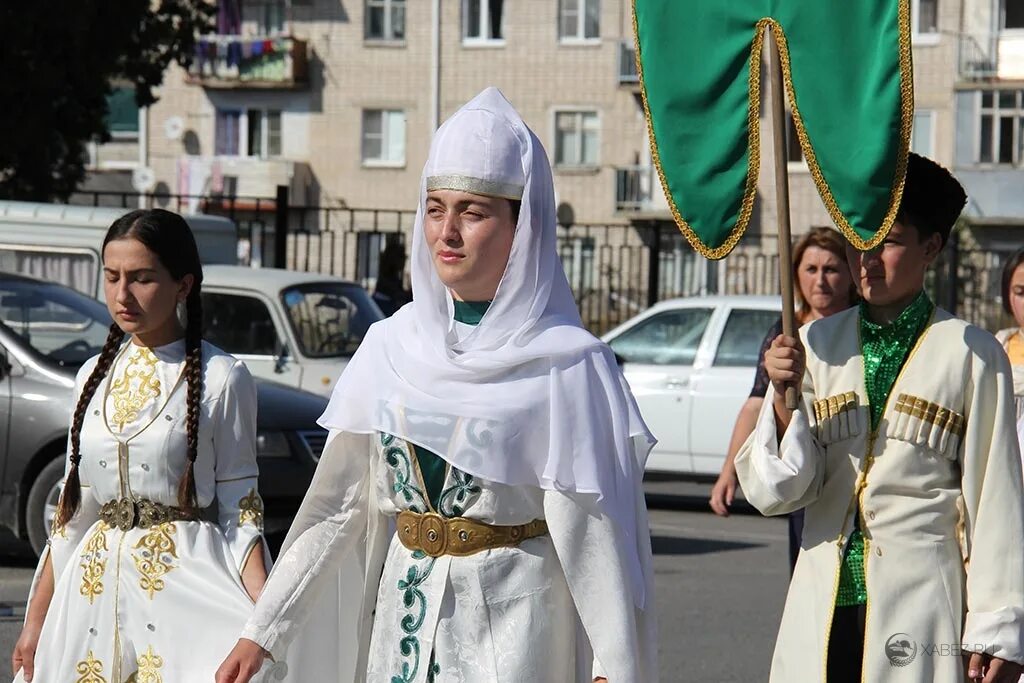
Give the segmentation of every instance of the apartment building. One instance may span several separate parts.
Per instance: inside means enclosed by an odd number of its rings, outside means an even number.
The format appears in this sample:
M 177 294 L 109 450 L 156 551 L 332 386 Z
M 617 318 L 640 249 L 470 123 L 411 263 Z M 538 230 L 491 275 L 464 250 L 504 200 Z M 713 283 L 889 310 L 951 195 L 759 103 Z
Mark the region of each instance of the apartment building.
M 440 121 L 487 84 L 502 88 L 544 143 L 553 163 L 558 200 L 571 206 L 576 223 L 618 223 L 669 219 L 651 162 L 633 55 L 630 0 L 220 0 L 218 33 L 204 38 L 191 69 L 170 68 L 158 103 L 131 121 L 130 105 L 118 91 L 115 141 L 93 149 L 94 169 L 125 172 L 144 166 L 143 187 L 178 194 L 227 194 L 273 197 L 276 185 L 289 185 L 293 203 L 390 209 L 413 208 L 431 133 Z M 989 26 L 997 15 L 1015 27 L 1020 0 L 964 0 L 1011 7 L 965 12 L 960 0 L 912 0 L 917 108 L 912 147 L 947 164 L 953 164 L 955 110 L 954 97 L 967 65 L 988 75 L 982 58 L 965 59 L 962 24 Z M 794 231 L 829 223 L 794 138 L 789 150 Z M 756 230 L 770 231 L 775 222 L 770 149 L 764 149 Z M 1005 74 L 1016 46 L 1004 30 L 995 41 L 987 28 L 969 44 L 991 47 Z

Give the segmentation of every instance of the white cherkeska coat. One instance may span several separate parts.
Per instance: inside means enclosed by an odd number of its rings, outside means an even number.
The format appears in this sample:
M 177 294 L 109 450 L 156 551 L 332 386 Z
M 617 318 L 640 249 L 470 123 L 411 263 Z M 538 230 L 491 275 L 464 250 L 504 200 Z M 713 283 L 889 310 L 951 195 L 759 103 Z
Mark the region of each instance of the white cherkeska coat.
M 739 479 L 747 499 L 764 514 L 783 514 L 806 507 L 801 550 L 789 591 L 772 664 L 771 681 L 779 683 L 823 682 L 827 651 L 842 555 L 858 509 L 865 542 L 865 568 L 868 594 L 863 680 L 891 683 L 959 683 L 965 672 L 960 650 L 984 650 L 1001 658 L 1024 663 L 1024 486 L 1015 428 L 1011 373 L 1004 351 L 991 335 L 937 309 L 895 383 L 876 433 L 871 432 L 858 330 L 857 307 L 802 327 L 800 334 L 807 354 L 802 403 L 780 444 L 777 440 L 770 389 L 756 428 L 736 458 Z M 911 650 L 886 650 L 893 636 L 910 644 Z

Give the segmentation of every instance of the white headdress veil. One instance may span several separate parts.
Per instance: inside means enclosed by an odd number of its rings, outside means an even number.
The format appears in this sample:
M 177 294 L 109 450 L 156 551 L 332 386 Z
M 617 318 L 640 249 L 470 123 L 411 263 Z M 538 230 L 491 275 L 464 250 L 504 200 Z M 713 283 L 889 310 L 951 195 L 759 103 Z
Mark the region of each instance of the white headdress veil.
M 650 540 L 637 537 L 637 483 L 652 442 L 610 349 L 584 329 L 557 253 L 554 190 L 549 163 L 542 145 L 499 91 L 490 87 L 465 105 L 436 132 L 423 175 L 411 257 L 413 301 L 387 320 L 373 325 L 338 382 L 320 424 L 329 429 L 361 433 L 385 431 L 431 450 L 462 471 L 494 482 L 595 495 L 623 536 L 623 548 L 636 548 L 630 569 L 636 604 L 642 607 L 645 599 L 641 548 Z M 434 269 L 432 246 L 425 241 L 423 222 L 428 186 L 522 200 L 508 266 L 493 301 L 478 326 L 460 337 L 454 326 L 452 297 Z

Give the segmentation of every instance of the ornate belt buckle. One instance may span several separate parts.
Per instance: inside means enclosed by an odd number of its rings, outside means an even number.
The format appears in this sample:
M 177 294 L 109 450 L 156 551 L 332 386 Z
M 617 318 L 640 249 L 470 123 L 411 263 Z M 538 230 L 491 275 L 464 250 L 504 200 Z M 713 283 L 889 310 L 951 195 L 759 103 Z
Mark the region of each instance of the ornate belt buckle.
M 115 512 L 115 517 L 116 525 L 121 531 L 126 532 L 133 528 L 136 520 L 136 505 L 130 498 L 122 498 L 116 501 Z
M 426 513 L 421 516 L 419 532 L 419 544 L 427 555 L 433 557 L 439 557 L 445 553 L 448 545 L 448 531 L 446 519 L 435 513 Z

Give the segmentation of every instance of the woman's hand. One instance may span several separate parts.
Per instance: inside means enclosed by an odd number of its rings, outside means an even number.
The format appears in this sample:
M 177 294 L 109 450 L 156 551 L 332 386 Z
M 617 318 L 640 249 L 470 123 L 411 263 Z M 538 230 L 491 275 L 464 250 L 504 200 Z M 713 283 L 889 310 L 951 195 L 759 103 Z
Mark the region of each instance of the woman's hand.
M 262 667 L 269 653 L 253 641 L 244 638 L 239 640 L 217 671 L 215 675 L 215 683 L 248 683 L 251 679 Z
M 25 681 L 32 681 L 34 673 L 34 665 L 35 655 L 42 627 L 41 623 L 37 625 L 26 623 L 16 644 L 12 656 L 12 672 L 15 676 L 19 670 L 23 671 Z
M 19 668 L 23 670 L 24 678 L 27 682 L 33 680 L 35 657 L 40 635 L 54 590 L 54 576 L 51 556 L 47 555 L 39 578 L 35 586 L 32 599 L 27 609 L 24 626 L 12 654 L 12 672 L 15 676 Z
M 712 489 L 710 500 L 710 507 L 717 516 L 729 517 L 729 508 L 733 503 L 736 490 L 738 486 L 738 479 L 734 468 L 729 468 L 722 471 Z

